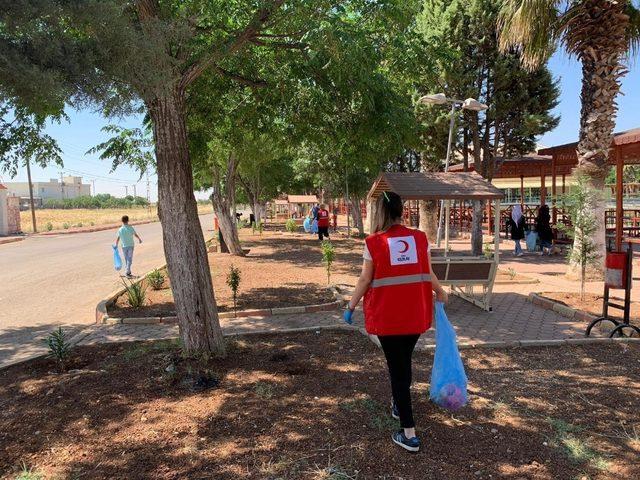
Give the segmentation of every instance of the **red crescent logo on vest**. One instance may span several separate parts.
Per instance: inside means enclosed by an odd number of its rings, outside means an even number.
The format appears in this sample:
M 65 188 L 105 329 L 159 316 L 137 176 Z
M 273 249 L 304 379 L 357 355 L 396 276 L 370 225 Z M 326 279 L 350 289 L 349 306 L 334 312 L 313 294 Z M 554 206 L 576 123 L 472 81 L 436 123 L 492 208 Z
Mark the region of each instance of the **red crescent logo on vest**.
M 400 250 L 399 253 L 406 253 L 408 251 L 409 247 L 409 246 L 408 242 L 404 241 L 405 240 L 400 240 L 399 243 L 402 243 L 404 245 L 404 249 Z

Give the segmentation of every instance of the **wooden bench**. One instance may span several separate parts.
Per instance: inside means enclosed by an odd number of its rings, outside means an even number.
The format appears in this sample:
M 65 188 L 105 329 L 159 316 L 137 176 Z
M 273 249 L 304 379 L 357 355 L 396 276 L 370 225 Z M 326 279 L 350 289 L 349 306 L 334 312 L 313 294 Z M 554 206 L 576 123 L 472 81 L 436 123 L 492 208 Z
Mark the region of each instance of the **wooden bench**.
M 431 260 L 433 271 L 442 285 L 450 286 L 452 293 L 487 311 L 492 311 L 491 300 L 493 287 L 497 270 L 497 264 L 493 258 L 487 258 L 483 256 L 450 256 L 446 257 L 434 255 Z

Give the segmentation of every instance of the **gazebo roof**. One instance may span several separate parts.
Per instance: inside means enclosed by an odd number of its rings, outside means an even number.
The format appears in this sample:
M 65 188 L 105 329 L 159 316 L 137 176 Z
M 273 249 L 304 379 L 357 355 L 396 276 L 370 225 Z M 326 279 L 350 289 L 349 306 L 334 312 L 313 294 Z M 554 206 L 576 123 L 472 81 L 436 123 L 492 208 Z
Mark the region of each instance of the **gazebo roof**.
M 493 178 L 509 178 L 530 177 L 539 177 L 543 173 L 548 176 L 552 176 L 552 157 L 547 155 L 532 154 L 506 159 L 502 157 L 495 157 L 496 163 L 493 175 Z M 571 167 L 565 168 L 557 165 L 555 173 L 559 175 L 571 173 Z M 449 172 L 463 172 L 463 164 L 457 164 L 449 167 Z M 470 163 L 468 171 L 474 171 L 473 163 Z
M 636 128 L 630 130 L 614 133 L 610 147 L 609 160 L 610 164 L 616 164 L 616 154 L 620 155 L 625 164 L 640 164 L 640 128 Z M 542 149 L 538 150 L 538 154 L 545 155 L 551 155 L 557 158 L 561 164 L 570 163 L 577 163 L 577 148 L 578 142 L 574 142 Z
M 398 173 L 385 172 L 380 174 L 374 183 L 368 195 L 369 198 L 377 198 L 385 191 L 393 191 L 399 195 L 405 200 L 455 200 L 474 199 L 478 200 L 491 199 L 500 199 L 504 196 L 500 190 L 484 179 L 478 174 L 471 172 L 464 172 L 454 175 L 443 172 L 420 172 Z
M 317 196 L 313 195 L 288 195 L 288 202 L 291 203 L 302 203 L 300 204 L 309 203 L 318 203 L 318 199 Z

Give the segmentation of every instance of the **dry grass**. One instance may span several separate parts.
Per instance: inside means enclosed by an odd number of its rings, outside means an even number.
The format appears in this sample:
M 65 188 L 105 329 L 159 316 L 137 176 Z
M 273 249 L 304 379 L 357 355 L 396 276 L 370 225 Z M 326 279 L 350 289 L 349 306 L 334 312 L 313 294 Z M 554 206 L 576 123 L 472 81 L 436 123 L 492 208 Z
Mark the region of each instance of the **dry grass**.
M 36 210 L 36 219 L 38 231 L 61 230 L 69 228 L 87 227 L 97 225 L 119 224 L 122 215 L 128 215 L 131 221 L 157 220 L 157 206 L 153 205 L 149 210 L 145 207 L 135 208 L 93 209 L 42 209 Z M 22 231 L 29 234 L 33 231 L 30 211 L 21 211 L 20 218 Z M 199 213 L 212 213 L 212 205 L 198 205 Z

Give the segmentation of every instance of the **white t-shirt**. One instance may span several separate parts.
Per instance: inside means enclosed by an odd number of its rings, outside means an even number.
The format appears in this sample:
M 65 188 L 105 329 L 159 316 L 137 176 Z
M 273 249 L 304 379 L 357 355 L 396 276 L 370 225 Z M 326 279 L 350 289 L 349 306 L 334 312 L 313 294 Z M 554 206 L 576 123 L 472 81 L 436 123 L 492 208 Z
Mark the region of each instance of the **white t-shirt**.
M 368 247 L 366 243 L 365 243 L 364 247 L 363 256 L 364 260 L 372 261 L 372 257 L 368 249 Z M 428 254 L 430 254 L 431 244 L 428 244 L 427 251 Z

